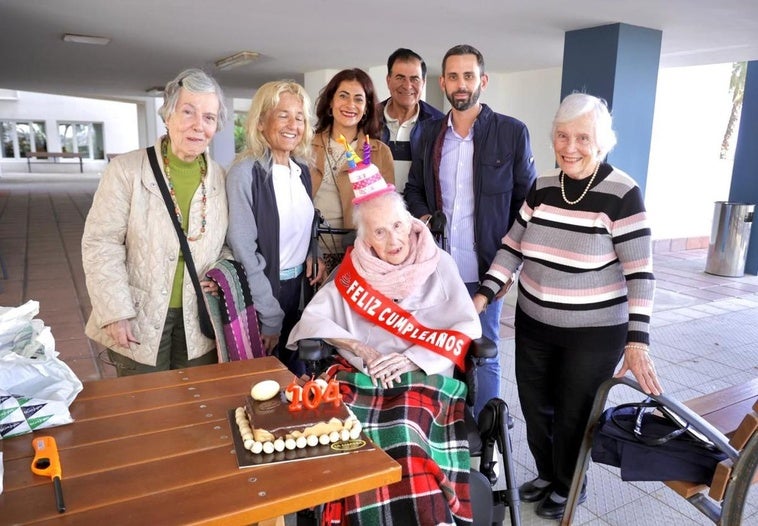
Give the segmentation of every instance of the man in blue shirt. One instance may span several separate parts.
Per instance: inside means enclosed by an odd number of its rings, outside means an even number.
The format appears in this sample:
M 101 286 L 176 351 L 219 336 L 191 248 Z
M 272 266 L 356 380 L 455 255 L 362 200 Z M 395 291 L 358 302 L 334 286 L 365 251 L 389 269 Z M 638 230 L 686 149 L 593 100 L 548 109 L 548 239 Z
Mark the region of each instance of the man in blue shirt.
M 472 296 L 518 212 L 536 176 L 528 130 L 523 123 L 511 117 L 495 113 L 478 99 L 489 83 L 482 54 L 470 45 L 459 45 L 448 50 L 443 59 L 440 86 L 452 107 L 449 115 L 421 122 L 419 142 L 412 145 L 412 162 L 404 195 L 411 214 L 427 222 L 434 213 L 443 212 L 446 218 L 446 236 L 449 241 L 449 250 Z M 489 399 L 500 395 L 500 365 L 497 357 L 477 369 L 478 393 L 473 409 L 476 416 Z M 502 302 L 501 298 L 492 302 L 481 315 L 483 335 L 499 343 L 499 324 Z

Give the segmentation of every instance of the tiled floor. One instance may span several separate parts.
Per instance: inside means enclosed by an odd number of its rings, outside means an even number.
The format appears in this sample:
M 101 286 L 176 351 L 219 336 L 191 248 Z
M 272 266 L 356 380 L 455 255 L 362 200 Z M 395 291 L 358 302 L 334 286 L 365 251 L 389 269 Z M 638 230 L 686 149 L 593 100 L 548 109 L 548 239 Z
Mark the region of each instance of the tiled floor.
M 83 225 L 98 180 L 96 175 L 72 176 L 65 174 L 5 174 L 0 175 L 0 253 L 7 267 L 8 277 L 0 280 L 0 306 L 14 306 L 31 299 L 40 302 L 40 318 L 51 327 L 60 355 L 84 382 L 114 376 L 113 369 L 98 358 L 100 349 L 85 337 L 83 327 L 90 308 L 81 266 L 80 242 Z M 758 277 L 726 278 L 704 274 L 706 250 L 696 249 L 655 254 L 657 289 L 652 334 L 652 352 L 665 389 L 681 401 L 758 376 Z M 589 472 L 589 499 L 576 513 L 576 524 L 607 525 L 675 525 L 709 524 L 695 509 L 660 483 L 622 483 L 615 469 L 593 464 Z M 518 481 L 523 482 L 534 477 L 532 460 L 526 444 L 524 426 L 514 379 L 513 308 L 515 297 L 508 295 L 502 319 L 503 398 L 508 402 L 516 420 L 513 443 Z M 747 502 L 744 524 L 758 524 L 758 487 L 754 487 Z M 533 513 L 535 505 L 523 503 L 521 516 L 524 525 L 548 524 Z M 617 387 L 610 395 L 613 404 L 640 399 L 639 395 Z

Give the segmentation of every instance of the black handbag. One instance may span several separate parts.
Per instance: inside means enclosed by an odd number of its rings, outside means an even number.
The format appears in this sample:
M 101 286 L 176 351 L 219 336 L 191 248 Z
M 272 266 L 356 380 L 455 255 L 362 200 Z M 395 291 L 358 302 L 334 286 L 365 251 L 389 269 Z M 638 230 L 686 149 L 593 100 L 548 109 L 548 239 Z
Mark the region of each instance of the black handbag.
M 594 435 L 591 457 L 594 462 L 620 467 L 622 481 L 657 481 L 678 480 L 710 485 L 717 464 L 728 457 L 686 423 L 671 413 L 663 405 L 648 399 L 639 403 L 624 404 L 606 409 L 602 414 Z M 656 408 L 661 414 L 653 414 Z
M 146 149 L 151 166 L 155 177 L 178 237 L 186 266 L 195 290 L 198 306 L 198 313 L 200 330 L 204 336 L 211 339 L 215 339 L 215 331 L 208 310 L 196 270 L 190 249 L 184 232 L 174 211 L 174 206 L 167 186 L 158 163 L 155 147 L 151 146 Z

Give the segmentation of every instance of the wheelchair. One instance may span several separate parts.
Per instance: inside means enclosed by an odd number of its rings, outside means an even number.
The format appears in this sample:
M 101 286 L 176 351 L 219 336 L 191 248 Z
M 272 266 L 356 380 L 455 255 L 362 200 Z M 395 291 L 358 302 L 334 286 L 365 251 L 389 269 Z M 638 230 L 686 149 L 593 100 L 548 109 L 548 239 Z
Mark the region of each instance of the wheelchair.
M 457 378 L 468 385 L 466 420 L 470 455 L 479 461 L 479 469 L 471 469 L 469 485 L 474 526 L 486 526 L 504 523 L 506 507 L 509 512 L 511 525 L 520 526 L 520 502 L 513 465 L 512 443 L 509 432 L 513 425 L 506 402 L 498 398 L 493 398 L 487 402 L 476 421 L 470 410 L 476 395 L 476 367 L 480 364 L 480 360 L 497 356 L 498 349 L 490 339 L 480 338 L 473 341 L 469 349 L 467 357 L 469 368 L 464 378 Z M 316 376 L 324 369 L 334 349 L 323 341 L 317 340 L 301 340 L 298 349 L 300 359 L 305 362 L 308 375 Z M 497 491 L 494 487 L 498 480 L 496 447 L 502 458 L 502 467 L 506 489 Z M 298 517 L 298 526 L 312 525 L 311 517 Z
M 469 449 L 472 460 L 479 460 L 478 470 L 472 467 L 469 484 L 474 526 L 501 524 L 505 521 L 507 507 L 511 524 L 515 526 L 520 525 L 520 502 L 513 464 L 512 444 L 510 433 L 513 423 L 508 406 L 502 399 L 494 398 L 487 402 L 476 420 L 470 410 L 476 396 L 476 368 L 482 364 L 484 359 L 496 357 L 498 353 L 497 346 L 488 338 L 480 338 L 472 342 L 467 354 L 468 372 L 457 379 L 466 382 L 468 389 L 465 423 L 468 435 Z M 305 363 L 308 375 L 317 376 L 325 368 L 334 349 L 321 340 L 300 340 L 298 350 L 300 359 Z M 312 234 L 316 246 L 319 236 L 335 234 L 349 236 L 354 230 L 332 228 L 325 224 L 318 210 L 313 221 Z M 444 216 L 433 219 L 432 232 L 444 248 Z M 496 448 L 502 458 L 502 469 L 506 489 L 498 490 L 494 488 L 498 480 Z M 313 520 L 318 517 L 318 513 L 302 514 L 298 514 L 298 526 L 314 525 Z M 317 253 L 313 252 L 313 262 L 317 261 Z

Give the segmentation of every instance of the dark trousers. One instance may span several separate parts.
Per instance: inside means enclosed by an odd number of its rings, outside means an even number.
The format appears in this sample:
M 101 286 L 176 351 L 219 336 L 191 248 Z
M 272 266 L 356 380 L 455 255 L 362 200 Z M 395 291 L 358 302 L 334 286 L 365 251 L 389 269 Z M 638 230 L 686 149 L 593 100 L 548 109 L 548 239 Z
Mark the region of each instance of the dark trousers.
M 167 314 L 159 346 L 156 366 L 152 366 L 139 363 L 108 348 L 108 357 L 116 368 L 118 377 L 124 376 L 176 369 L 217 363 L 218 359 L 215 349 L 193 360 L 188 360 L 186 338 L 184 329 L 183 314 L 183 308 L 169 308 Z
M 535 461 L 539 477 L 553 482 L 555 491 L 562 496 L 567 497 L 583 435 L 594 397 L 600 384 L 611 376 L 622 354 L 626 336 L 626 326 L 583 330 L 567 329 L 566 338 L 546 338 L 538 332 L 520 329 L 516 322 L 516 337 L 515 372 L 520 400 L 526 423 L 528 444 Z M 600 332 L 604 338 L 598 338 Z
M 284 317 L 282 327 L 278 344 L 273 353 L 292 372 L 298 377 L 305 373 L 305 363 L 298 359 L 298 350 L 293 351 L 286 348 L 286 344 L 292 329 L 300 318 L 301 309 L 300 311 L 303 276 L 302 274 L 296 278 L 280 282 L 280 289 L 278 298 L 280 306 L 284 313 Z

